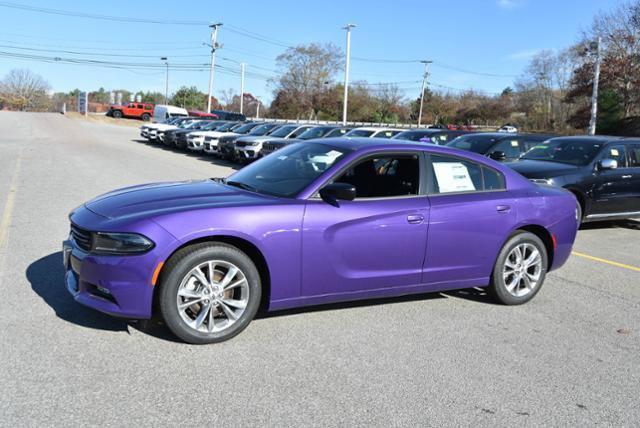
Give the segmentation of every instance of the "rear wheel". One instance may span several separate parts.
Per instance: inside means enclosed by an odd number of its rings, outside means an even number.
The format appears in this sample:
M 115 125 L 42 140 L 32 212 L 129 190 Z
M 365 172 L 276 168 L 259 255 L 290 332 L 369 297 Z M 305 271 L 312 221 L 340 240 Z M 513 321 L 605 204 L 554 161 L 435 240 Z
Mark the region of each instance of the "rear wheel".
M 540 238 L 530 232 L 520 231 L 510 237 L 503 247 L 496 261 L 488 291 L 501 303 L 507 305 L 516 305 L 525 303 L 532 299 L 539 291 L 545 279 L 548 262 L 547 250 Z
M 206 243 L 187 248 L 173 257 L 165 268 L 159 291 L 160 310 L 167 326 L 178 337 L 188 343 L 199 344 L 220 342 L 230 339 L 247 327 L 257 312 L 261 298 L 261 286 L 259 273 L 253 262 L 246 254 L 234 247 L 220 243 Z
M 148 122 L 150 119 L 151 118 L 150 114 L 146 113 L 144 113 L 143 115 L 142 113 L 141 119 L 146 122 Z
M 115 118 L 122 118 L 123 116 L 123 115 L 122 111 L 118 110 L 114 110 L 112 113 L 112 116 Z

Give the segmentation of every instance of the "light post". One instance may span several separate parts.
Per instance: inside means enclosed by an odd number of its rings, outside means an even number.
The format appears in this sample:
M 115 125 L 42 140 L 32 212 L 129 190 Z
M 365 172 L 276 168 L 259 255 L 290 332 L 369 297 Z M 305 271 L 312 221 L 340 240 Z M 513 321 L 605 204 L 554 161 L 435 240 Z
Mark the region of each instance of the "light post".
M 165 104 L 168 104 L 168 97 L 169 77 L 169 67 L 168 58 L 166 57 L 161 57 L 160 59 L 165 62 L 166 68 L 166 72 L 165 91 Z
M 345 72 L 344 86 L 343 109 L 343 125 L 346 125 L 347 121 L 348 94 L 349 75 L 350 59 L 351 30 L 351 29 L 357 26 L 354 24 L 348 24 L 342 29 L 346 30 L 346 49 Z

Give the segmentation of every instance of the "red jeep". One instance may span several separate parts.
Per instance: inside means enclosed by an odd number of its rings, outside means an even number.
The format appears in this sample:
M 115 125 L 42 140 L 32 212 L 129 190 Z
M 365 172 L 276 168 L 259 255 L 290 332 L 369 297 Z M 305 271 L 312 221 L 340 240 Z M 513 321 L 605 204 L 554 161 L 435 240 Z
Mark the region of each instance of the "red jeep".
M 111 116 L 115 118 L 121 118 L 125 117 L 130 118 L 138 118 L 144 121 L 149 121 L 153 116 L 154 108 L 154 104 L 145 103 L 141 103 L 131 102 L 125 105 L 112 105 L 107 113 L 107 116 Z

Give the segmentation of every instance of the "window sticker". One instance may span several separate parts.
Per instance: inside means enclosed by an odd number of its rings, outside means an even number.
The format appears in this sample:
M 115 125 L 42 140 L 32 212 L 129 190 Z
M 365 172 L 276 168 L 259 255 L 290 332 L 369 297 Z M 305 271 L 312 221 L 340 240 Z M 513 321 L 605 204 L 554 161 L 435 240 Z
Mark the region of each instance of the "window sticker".
M 518 141 L 514 140 L 511 141 L 511 146 L 514 147 L 518 147 Z
M 446 135 L 440 135 L 440 140 L 444 141 L 448 138 L 447 137 Z
M 440 193 L 445 193 L 471 191 L 476 190 L 472 181 L 467 167 L 463 164 L 459 162 L 434 162 L 433 165 Z
M 616 149 L 611 149 L 610 153 L 611 153 L 612 156 L 619 156 L 619 151 Z

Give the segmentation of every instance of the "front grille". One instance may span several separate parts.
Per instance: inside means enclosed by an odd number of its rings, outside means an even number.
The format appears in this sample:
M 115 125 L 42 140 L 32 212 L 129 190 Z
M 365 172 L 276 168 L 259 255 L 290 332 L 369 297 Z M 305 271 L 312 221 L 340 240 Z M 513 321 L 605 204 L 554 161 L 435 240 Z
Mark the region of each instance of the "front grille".
M 237 146 L 235 147 L 246 147 L 249 143 L 241 141 L 236 141 L 235 145 Z
M 73 224 L 71 224 L 71 236 L 73 240 L 77 245 L 81 249 L 87 252 L 91 250 L 91 246 L 92 236 L 91 232 L 85 230 L 80 228 Z

